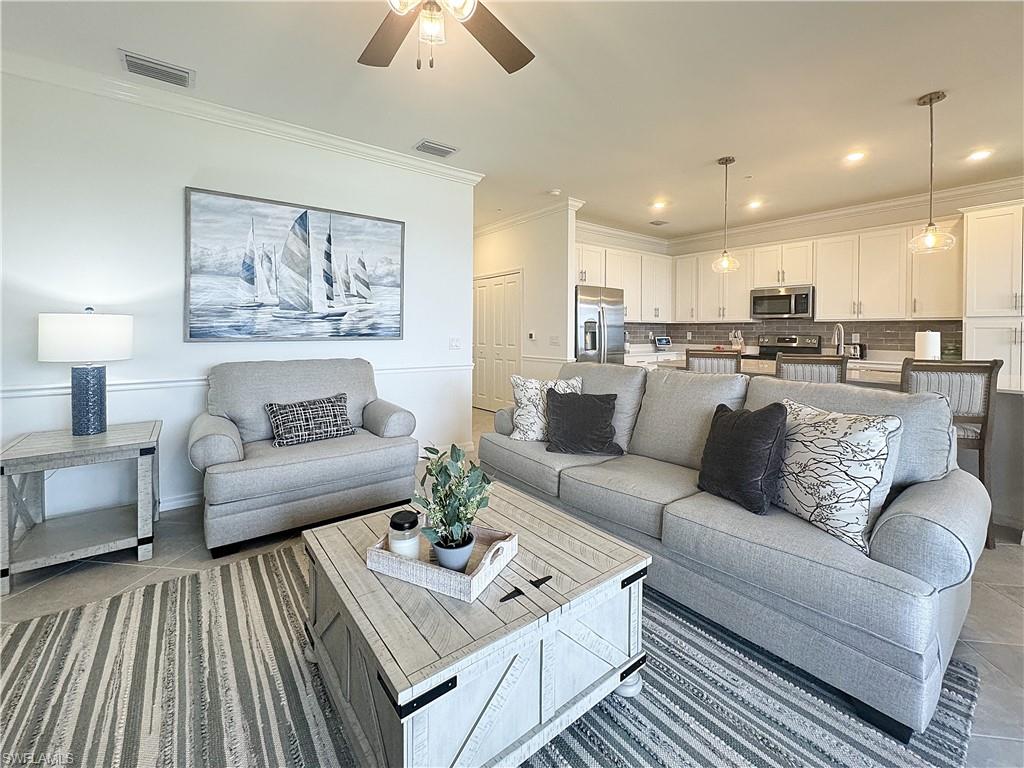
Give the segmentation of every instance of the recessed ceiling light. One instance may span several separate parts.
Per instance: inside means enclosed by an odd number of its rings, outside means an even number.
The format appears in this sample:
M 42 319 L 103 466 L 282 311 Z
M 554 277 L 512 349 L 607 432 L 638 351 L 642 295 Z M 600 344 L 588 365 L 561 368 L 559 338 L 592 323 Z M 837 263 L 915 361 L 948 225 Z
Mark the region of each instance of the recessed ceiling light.
M 664 200 L 658 200 L 652 203 L 652 208 L 660 210 L 666 208 L 667 204 Z
M 855 163 L 859 162 L 864 159 L 866 153 L 862 151 L 856 151 L 848 154 L 845 158 L 846 162 L 851 163 Z
M 969 155 L 967 159 L 971 161 L 979 161 L 984 160 L 988 158 L 992 155 L 992 150 L 986 149 L 981 149 L 973 152 Z
M 759 200 L 751 200 L 746 206 L 751 209 L 756 209 L 760 208 L 763 204 L 763 202 Z

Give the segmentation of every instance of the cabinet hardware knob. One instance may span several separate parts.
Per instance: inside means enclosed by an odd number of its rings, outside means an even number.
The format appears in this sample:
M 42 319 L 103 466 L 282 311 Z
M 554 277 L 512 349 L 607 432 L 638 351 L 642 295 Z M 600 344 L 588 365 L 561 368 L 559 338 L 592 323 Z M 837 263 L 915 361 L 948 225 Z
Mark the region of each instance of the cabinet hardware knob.
M 782 282 L 785 282 L 786 278 L 785 275 L 785 271 L 783 268 L 781 275 L 782 273 Z

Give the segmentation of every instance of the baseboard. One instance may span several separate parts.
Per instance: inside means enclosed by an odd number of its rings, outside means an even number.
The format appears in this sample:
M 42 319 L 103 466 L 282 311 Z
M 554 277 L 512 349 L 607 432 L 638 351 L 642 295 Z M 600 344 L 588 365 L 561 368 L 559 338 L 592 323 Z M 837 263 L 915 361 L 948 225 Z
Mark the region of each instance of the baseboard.
M 203 504 L 203 495 L 201 491 L 171 496 L 162 496 L 160 500 L 160 507 L 161 511 L 168 511 L 181 508 L 199 505 Z

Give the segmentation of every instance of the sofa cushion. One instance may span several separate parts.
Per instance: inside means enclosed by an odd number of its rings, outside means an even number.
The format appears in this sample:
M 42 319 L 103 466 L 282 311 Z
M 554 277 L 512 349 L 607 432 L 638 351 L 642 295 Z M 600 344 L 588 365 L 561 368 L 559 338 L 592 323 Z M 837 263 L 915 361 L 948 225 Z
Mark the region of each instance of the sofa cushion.
M 362 413 L 365 406 L 377 398 L 372 365 L 364 359 L 341 359 L 241 362 L 225 363 L 214 366 L 209 372 L 208 413 L 228 418 L 237 426 L 243 443 L 271 439 L 273 435 L 269 418 L 263 405 L 272 402 L 292 402 L 333 396 L 340 392 L 346 393 L 349 419 L 354 427 L 362 427 Z
M 746 396 L 748 376 L 736 374 L 705 374 L 682 371 L 656 370 L 648 373 L 646 389 L 630 448 L 631 453 L 699 470 L 702 455 L 716 408 L 721 403 L 735 410 L 742 405 Z
M 754 516 L 735 503 L 703 492 L 666 506 L 661 542 L 694 569 L 771 608 L 812 623 L 817 628 L 839 637 L 849 628 L 870 633 L 917 652 L 926 650 L 935 632 L 936 590 L 923 580 L 865 557 L 862 553 L 803 520 L 773 506 L 765 516 Z
M 617 394 L 615 412 L 612 423 L 615 428 L 615 441 L 626 451 L 629 447 L 644 393 L 647 370 L 640 367 L 615 364 L 585 363 L 567 363 L 560 369 L 559 378 L 564 379 L 580 376 L 583 380 L 582 394 Z
M 617 395 L 613 394 L 590 394 L 560 393 L 550 388 L 547 392 L 548 408 L 548 452 L 582 455 L 622 455 L 623 450 L 614 440 L 614 427 L 612 423 Z
M 354 487 L 413 474 L 418 456 L 418 442 L 411 437 L 381 438 L 362 429 L 356 429 L 354 435 L 292 446 L 274 447 L 271 439 L 246 443 L 243 461 L 212 466 L 206 471 L 204 490 L 208 504 L 219 504 L 275 494 L 291 490 L 308 489 L 311 496 L 316 495 L 318 486 L 334 486 L 340 481 Z
M 487 432 L 480 437 L 479 448 L 479 458 L 481 462 L 523 483 L 551 496 L 559 495 L 560 473 L 567 468 L 601 463 L 608 460 L 609 456 L 597 455 L 574 455 L 547 452 L 547 442 L 514 440 L 508 436 Z
M 265 408 L 271 421 L 275 447 L 281 447 L 352 435 L 354 431 L 347 413 L 347 396 L 343 392 L 331 397 L 289 403 L 266 403 Z
M 525 378 L 518 375 L 511 375 L 511 383 L 515 404 L 513 415 L 513 430 L 510 436 L 515 440 L 532 441 L 546 441 L 548 437 L 547 412 L 547 392 L 552 389 L 558 392 L 580 394 L 582 387 L 582 381 L 578 376 L 568 380 L 556 379 L 546 380 Z
M 654 537 L 660 537 L 662 530 L 662 513 L 666 504 L 697 493 L 698 473 L 694 470 L 638 455 L 626 455 L 595 466 L 578 467 L 565 470 L 562 474 L 559 498 L 565 503 L 600 517 Z
M 844 384 L 825 384 L 780 380 L 773 377 L 761 376 L 753 379 L 749 388 L 745 407 L 752 410 L 786 398 L 819 408 L 852 414 L 899 416 L 904 424 L 893 480 L 893 491 L 899 491 L 909 485 L 941 478 L 956 467 L 956 442 L 950 407 L 945 397 L 935 393 L 907 394 Z

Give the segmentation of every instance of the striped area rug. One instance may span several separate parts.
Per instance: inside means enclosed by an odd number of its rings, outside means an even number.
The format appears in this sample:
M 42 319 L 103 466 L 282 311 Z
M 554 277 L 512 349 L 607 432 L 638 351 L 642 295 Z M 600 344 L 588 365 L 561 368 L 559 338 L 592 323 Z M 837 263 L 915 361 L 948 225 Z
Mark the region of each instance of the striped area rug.
M 5 764 L 36 762 L 64 765 L 181 768 L 345 768 L 356 765 L 343 727 L 332 707 L 316 666 L 302 660 L 306 565 L 300 549 L 290 546 L 247 560 L 132 591 L 104 601 L 3 628 L 0 638 L 0 730 Z M 645 601 L 645 646 L 649 657 L 642 694 L 632 700 L 609 696 L 528 761 L 531 768 L 599 766 L 850 766 L 950 767 L 963 765 L 979 683 L 976 670 L 955 660 L 947 672 L 938 711 L 929 729 L 905 747 L 851 716 L 842 698 L 806 675 L 650 590 Z

